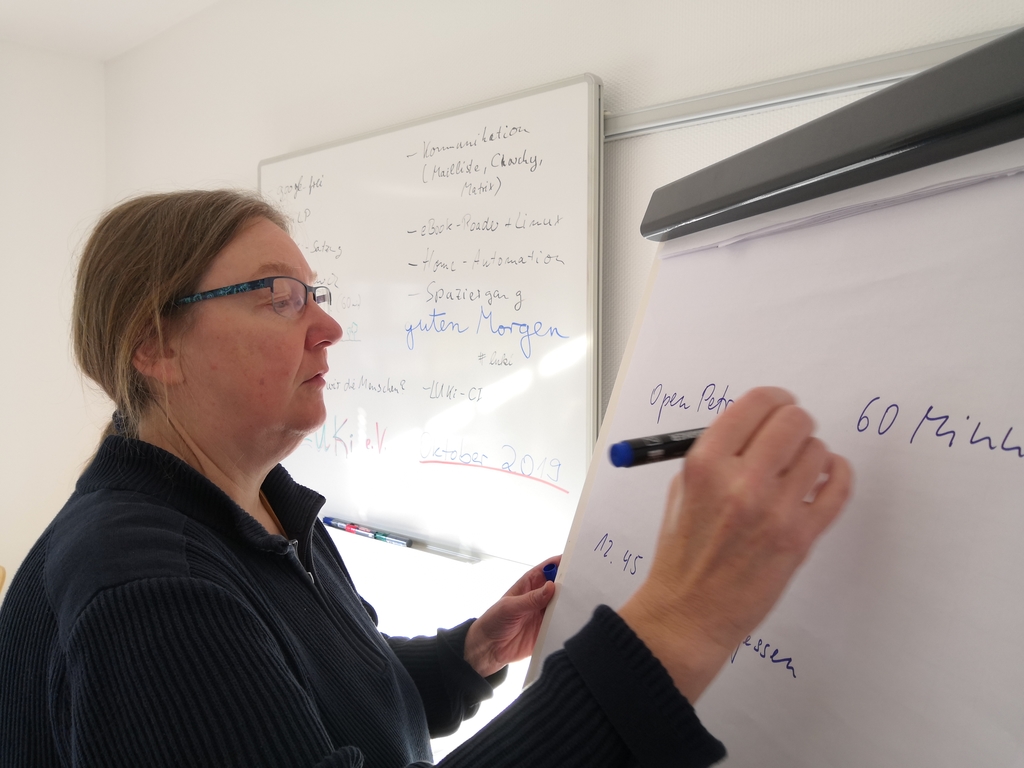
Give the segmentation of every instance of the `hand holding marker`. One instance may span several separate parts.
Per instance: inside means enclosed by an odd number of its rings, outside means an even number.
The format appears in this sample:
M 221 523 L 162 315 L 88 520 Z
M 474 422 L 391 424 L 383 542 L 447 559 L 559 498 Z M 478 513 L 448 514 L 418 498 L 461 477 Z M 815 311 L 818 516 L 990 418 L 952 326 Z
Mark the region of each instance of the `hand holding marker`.
M 609 456 L 612 464 L 617 467 L 627 467 L 684 457 L 698 438 L 705 431 L 704 427 L 683 431 L 622 441 L 612 445 L 609 450 Z

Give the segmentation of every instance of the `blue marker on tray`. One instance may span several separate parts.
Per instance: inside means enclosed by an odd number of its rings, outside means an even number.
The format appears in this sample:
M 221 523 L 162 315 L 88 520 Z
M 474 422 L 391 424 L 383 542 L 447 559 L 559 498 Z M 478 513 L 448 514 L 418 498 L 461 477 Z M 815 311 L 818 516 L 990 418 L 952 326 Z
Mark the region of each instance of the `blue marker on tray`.
M 612 445 L 609 450 L 609 456 L 612 464 L 617 467 L 629 467 L 683 457 L 706 429 L 698 428 L 683 431 L 622 441 Z

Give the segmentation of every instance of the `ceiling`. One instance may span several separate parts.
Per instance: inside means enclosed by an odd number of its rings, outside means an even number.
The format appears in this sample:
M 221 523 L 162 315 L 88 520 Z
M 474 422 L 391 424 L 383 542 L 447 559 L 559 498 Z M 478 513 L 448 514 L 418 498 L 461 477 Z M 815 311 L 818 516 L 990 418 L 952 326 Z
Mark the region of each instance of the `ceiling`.
M 16 43 L 53 52 L 100 61 L 110 60 L 143 43 L 221 0 L 79 0 L 0 0 L 0 41 Z

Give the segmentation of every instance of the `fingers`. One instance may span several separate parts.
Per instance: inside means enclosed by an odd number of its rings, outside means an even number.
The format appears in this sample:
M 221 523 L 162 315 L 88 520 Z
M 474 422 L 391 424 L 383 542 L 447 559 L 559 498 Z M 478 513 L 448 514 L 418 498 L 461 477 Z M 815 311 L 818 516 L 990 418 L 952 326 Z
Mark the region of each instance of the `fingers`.
M 775 411 L 783 406 L 795 404 L 795 400 L 792 395 L 783 389 L 772 387 L 763 387 L 750 390 L 728 407 L 701 438 L 698 444 L 701 449 L 721 455 L 737 455 L 741 453 L 769 416 Z
M 517 614 L 524 617 L 545 609 L 553 597 L 555 591 L 553 582 L 545 582 L 543 585 L 523 595 L 514 598 L 514 609 Z
M 809 441 L 814 429 L 814 423 L 809 414 L 794 404 L 787 404 L 776 409 L 767 416 L 745 449 L 744 455 L 751 470 L 761 476 L 771 477 L 791 472 L 796 462 L 805 455 L 809 448 Z M 814 452 L 820 458 L 823 451 Z
M 729 408 L 704 437 L 715 437 L 708 454 L 716 455 L 718 450 L 730 451 L 724 455 L 740 458 L 749 483 L 776 498 L 772 505 L 789 523 L 802 533 L 798 538 L 807 547 L 830 525 L 844 505 L 849 495 L 852 481 L 850 466 L 845 459 L 829 452 L 822 441 L 812 435 L 816 426 L 809 414 L 797 405 L 789 392 L 775 388 L 758 388 L 750 391 Z
M 545 609 L 553 597 L 555 592 L 555 587 L 554 583 L 545 581 L 543 585 L 532 593 L 534 604 L 536 610 L 541 610 Z
M 543 571 L 544 567 L 550 564 L 560 565 L 562 555 L 560 554 L 551 557 L 527 571 L 505 594 L 508 596 L 520 595 L 542 587 L 547 581 Z
M 750 390 L 723 414 L 702 439 L 711 438 L 708 442 L 715 453 L 723 452 L 727 455 L 743 455 L 749 469 L 755 476 L 772 477 L 791 473 L 798 461 L 807 461 L 816 455 L 820 460 L 824 452 L 823 447 L 809 442 L 816 426 L 808 413 L 798 406 L 790 393 L 780 388 L 764 387 Z
M 806 551 L 836 518 L 848 498 L 852 482 L 850 464 L 842 457 L 828 452 L 821 440 L 811 438 L 805 445 L 804 449 L 782 481 L 781 509 L 787 510 L 785 518 L 790 521 L 790 530 L 801 532 L 794 540 L 802 551 Z
M 830 453 L 824 470 L 829 477 L 818 490 L 814 499 L 809 505 L 811 518 L 817 525 L 816 535 L 820 535 L 833 521 L 838 515 L 849 497 L 852 486 L 852 470 L 848 461 L 840 455 Z
M 506 595 L 497 605 L 501 606 L 503 614 L 507 620 L 517 621 L 543 610 L 547 607 L 554 595 L 554 583 L 546 582 L 539 587 L 516 595 Z
M 814 438 L 809 438 L 802 443 L 800 453 L 792 458 L 792 463 L 788 467 L 782 480 L 781 501 L 785 504 L 790 506 L 795 505 L 804 500 L 814 489 L 828 465 L 828 452 L 821 440 Z

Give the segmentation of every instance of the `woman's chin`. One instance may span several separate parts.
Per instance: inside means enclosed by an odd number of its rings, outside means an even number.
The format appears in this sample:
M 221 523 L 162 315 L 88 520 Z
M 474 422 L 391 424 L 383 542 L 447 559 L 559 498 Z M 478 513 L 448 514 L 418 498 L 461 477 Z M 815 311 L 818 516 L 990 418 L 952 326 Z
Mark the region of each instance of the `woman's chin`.
M 295 423 L 295 432 L 304 438 L 324 426 L 327 418 L 326 408 L 321 401 L 319 409 L 310 409 L 310 412 L 297 419 Z

